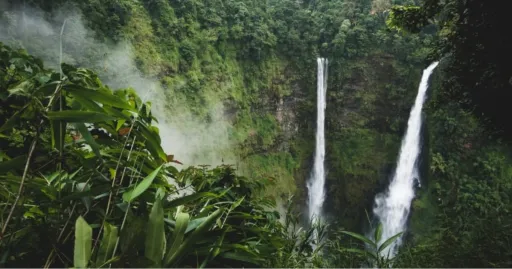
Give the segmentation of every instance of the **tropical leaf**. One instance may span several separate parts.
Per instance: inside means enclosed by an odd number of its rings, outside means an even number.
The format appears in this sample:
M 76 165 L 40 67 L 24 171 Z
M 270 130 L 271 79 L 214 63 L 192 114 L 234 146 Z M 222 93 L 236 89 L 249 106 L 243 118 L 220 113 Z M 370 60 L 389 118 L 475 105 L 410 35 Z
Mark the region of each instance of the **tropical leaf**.
M 92 242 L 92 229 L 86 221 L 80 215 L 75 224 L 75 232 L 74 255 L 74 267 L 79 268 L 87 268 L 91 256 Z
M 61 86 L 62 81 L 52 81 L 52 82 L 45 84 L 37 88 L 34 92 L 34 94 L 40 94 L 46 96 L 52 95 L 55 91 L 56 93 L 57 88 L 60 84 Z
M 375 230 L 374 236 L 375 240 L 375 244 L 376 243 L 380 242 L 382 235 L 382 230 L 383 226 L 382 223 L 379 223 L 379 224 Z
M 30 94 L 31 89 L 34 87 L 34 81 L 30 80 L 23 80 L 16 84 L 10 87 L 9 86 L 8 93 L 9 91 L 10 95 L 24 96 L 29 96 Z
M 124 195 L 123 194 L 123 198 L 126 202 L 130 202 L 132 201 L 143 193 L 149 188 L 153 181 L 161 170 L 162 166 L 160 166 L 151 173 L 130 192 L 127 192 L 130 194 Z
M 170 240 L 170 245 L 164 259 L 164 264 L 169 264 L 172 257 L 176 252 L 181 245 L 183 241 L 190 218 L 188 213 L 177 212 L 176 221 L 174 230 L 172 236 Z
M 47 115 L 50 120 L 54 120 L 58 121 L 58 120 L 76 123 L 91 123 L 115 120 L 116 118 L 112 116 L 107 114 L 89 111 L 83 111 L 67 110 L 65 111 L 48 112 Z
M 116 117 L 116 118 L 121 119 L 128 120 L 130 119 L 130 115 L 127 115 L 121 111 L 116 108 L 111 107 L 107 106 L 103 106 L 103 109 L 109 114 Z
M 202 217 L 200 218 L 196 218 L 190 221 L 187 228 L 186 229 L 185 233 L 189 233 L 191 231 L 195 229 L 209 217 Z
M 346 234 L 354 238 L 364 242 L 365 243 L 369 244 L 371 246 L 375 249 L 377 248 L 375 243 L 373 242 L 369 239 L 359 234 L 346 231 L 342 231 L 342 233 Z
M 161 141 L 159 135 L 157 134 L 153 131 L 149 129 L 146 125 L 141 123 L 142 124 L 139 124 L 138 136 L 142 137 L 146 140 L 146 144 L 147 148 L 151 153 L 156 160 L 159 160 L 159 162 L 167 162 L 167 156 L 164 152 L 161 146 Z
M 166 202 L 166 207 L 176 207 L 178 206 L 187 204 L 202 198 L 207 197 L 211 198 L 218 197 L 216 194 L 209 192 L 201 192 L 199 193 L 194 193 L 190 195 L 185 196 Z
M 104 231 L 103 236 L 98 253 L 96 261 L 96 265 L 102 265 L 104 264 L 112 257 L 116 242 L 117 242 L 118 234 L 118 228 L 106 222 L 105 221 L 104 227 Z
M 116 131 L 119 131 L 121 127 L 123 127 L 125 122 L 127 121 L 123 119 L 121 119 L 117 121 L 116 127 Z M 121 133 L 120 135 L 122 135 Z
M 163 257 L 164 250 L 164 240 L 165 236 L 164 227 L 164 214 L 162 204 L 160 199 L 156 199 L 150 213 L 147 228 L 147 233 L 145 243 L 145 257 L 153 261 L 159 268 Z
M 403 233 L 404 232 L 401 232 L 389 238 L 379 246 L 378 251 L 379 253 L 398 239 Z
M 94 185 L 88 190 L 73 193 L 63 197 L 59 199 L 63 202 L 64 202 L 72 200 L 81 199 L 85 197 L 92 197 L 97 196 L 103 194 L 108 194 L 111 189 L 111 185 L 112 184 L 109 183 L 105 184 L 98 184 Z
M 189 248 L 191 248 L 198 238 L 204 235 L 215 223 L 217 219 L 221 216 L 223 212 L 223 208 L 219 208 L 213 213 L 209 217 L 194 230 L 180 246 L 172 256 L 164 265 L 166 267 L 174 265 L 175 262 L 184 255 Z
M 99 150 L 99 146 L 96 142 L 92 136 L 90 132 L 87 128 L 84 123 L 74 123 L 74 125 L 80 133 L 84 139 L 91 148 L 95 154 L 98 158 L 102 158 L 102 157 Z
M 241 203 L 245 200 L 245 196 L 239 199 L 231 205 L 230 210 L 233 210 L 239 206 L 240 206 Z
M 223 244 L 224 240 L 227 230 L 224 230 L 221 237 L 219 238 L 215 244 L 215 247 L 211 249 L 208 256 L 203 262 L 201 266 L 201 268 L 204 268 L 208 263 L 209 262 L 219 255 L 221 251 L 221 247 Z
M 159 187 L 157 190 L 155 195 L 156 199 L 160 199 L 160 200 L 164 199 L 166 195 L 165 191 L 163 187 Z
M 79 96 L 74 96 L 74 101 L 76 101 L 81 107 L 86 109 L 89 111 L 101 113 L 106 113 L 106 111 L 97 103 L 89 99 Z
M 90 191 L 90 185 L 85 182 L 81 182 L 76 184 L 76 191 L 79 192 L 85 192 Z M 87 210 L 90 210 L 92 202 L 92 198 L 89 194 L 89 196 L 83 196 L 81 199 L 85 206 L 86 206 Z
M 118 256 L 116 256 L 106 261 L 102 264 L 96 265 L 99 267 L 97 268 L 102 268 L 106 266 L 107 265 L 111 264 L 121 259 L 120 258 L 119 256 Z
M 102 104 L 125 109 L 132 110 L 132 108 L 126 101 L 115 95 L 110 92 L 98 90 L 93 90 L 79 85 L 73 84 L 63 86 L 63 89 L 72 95 L 77 96 L 97 102 Z

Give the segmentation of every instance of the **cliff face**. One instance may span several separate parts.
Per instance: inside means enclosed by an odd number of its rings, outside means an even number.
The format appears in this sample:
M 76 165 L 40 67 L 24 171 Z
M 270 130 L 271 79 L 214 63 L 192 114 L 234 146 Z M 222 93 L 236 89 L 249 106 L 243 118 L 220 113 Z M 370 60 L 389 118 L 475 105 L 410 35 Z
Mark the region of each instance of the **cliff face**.
M 384 16 L 370 14 L 371 4 L 346 0 L 323 2 L 310 5 L 289 1 L 254 2 L 250 1 L 107 1 L 100 5 L 94 1 L 47 2 L 34 0 L 25 9 L 16 2 L 9 2 L 1 18 L 9 31 L 0 33 L 2 40 L 23 47 L 57 67 L 60 54 L 58 41 L 63 40 L 63 61 L 95 69 L 113 87 L 132 86 L 154 103 L 152 108 L 160 114 L 160 130 L 167 151 L 186 165 L 209 164 L 234 164 L 241 174 L 266 182 L 270 185 L 265 195 L 281 198 L 294 194 L 302 205 L 306 201 L 305 181 L 309 178 L 315 143 L 316 99 L 316 57 L 322 55 L 330 61 L 326 121 L 328 198 L 324 209 L 348 226 L 357 227 L 365 210 L 370 208 L 374 193 L 383 185 L 393 167 L 404 126 L 421 71 L 424 39 L 403 36 L 385 30 Z M 38 42 L 27 42 L 28 33 Z M 61 38 L 62 24 L 68 19 Z
M 388 0 L 265 0 L 54 0 L 0 0 L 0 40 L 11 46 L 24 48 L 45 61 L 45 65 L 58 70 L 60 61 L 94 69 L 104 82 L 113 88 L 134 87 L 143 99 L 152 101 L 152 111 L 158 115 L 160 132 L 166 153 L 172 154 L 186 165 L 235 165 L 239 174 L 267 183 L 268 189 L 260 194 L 282 199 L 294 194 L 298 213 L 307 201 L 306 182 L 310 175 L 315 147 L 316 95 L 316 57 L 329 58 L 326 122 L 326 145 L 327 197 L 324 210 L 339 227 L 362 232 L 366 221 L 365 209 L 370 215 L 375 194 L 385 188 L 394 170 L 400 144 L 422 71 L 429 63 L 424 60 L 433 56 L 436 26 L 427 27 L 418 35 L 400 33 L 386 27 Z M 413 264 L 433 266 L 431 255 L 439 255 L 440 265 L 489 265 L 477 253 L 506 257 L 512 248 L 503 243 L 497 251 L 493 244 L 503 238 L 509 238 L 512 171 L 510 148 L 483 124 L 484 117 L 469 112 L 467 92 L 480 104 L 479 94 L 487 95 L 484 108 L 492 108 L 501 95 L 487 94 L 499 83 L 509 85 L 509 74 L 501 72 L 509 61 L 491 68 L 483 55 L 491 51 L 494 58 L 507 59 L 487 41 L 502 38 L 499 33 L 489 39 L 488 24 L 479 21 L 488 17 L 498 18 L 493 12 L 483 12 L 476 4 L 473 11 L 451 17 L 461 19 L 462 34 L 448 28 L 455 25 L 446 23 L 439 37 L 446 43 L 446 34 L 456 38 L 451 56 L 443 58 L 433 77 L 437 84 L 430 88 L 424 110 L 426 116 L 422 187 L 413 205 L 411 229 L 417 242 L 430 244 L 434 248 L 418 248 Z M 494 227 L 492 232 L 482 233 L 478 227 Z M 394 0 L 392 4 L 409 4 L 416 1 Z M 506 113 L 498 113 L 493 120 L 507 119 Z M 458 258 L 451 253 L 461 248 Z M 463 16 L 469 16 L 473 23 L 467 23 Z M 467 37 L 483 43 L 467 42 Z M 476 45 L 480 54 L 472 54 Z M 434 242 L 427 241 L 434 234 Z
M 413 67 L 405 71 L 407 64 L 398 60 L 390 53 L 386 51 L 343 62 L 339 74 L 334 73 L 332 80 L 333 86 L 329 88 L 327 111 L 326 133 L 327 139 L 327 155 L 326 166 L 328 170 L 327 179 L 328 198 L 325 205 L 327 212 L 344 227 L 362 231 L 362 224 L 367 224 L 365 210 L 371 215 L 375 194 L 386 186 L 394 168 L 406 122 L 417 88 L 418 80 L 421 74 L 421 68 Z

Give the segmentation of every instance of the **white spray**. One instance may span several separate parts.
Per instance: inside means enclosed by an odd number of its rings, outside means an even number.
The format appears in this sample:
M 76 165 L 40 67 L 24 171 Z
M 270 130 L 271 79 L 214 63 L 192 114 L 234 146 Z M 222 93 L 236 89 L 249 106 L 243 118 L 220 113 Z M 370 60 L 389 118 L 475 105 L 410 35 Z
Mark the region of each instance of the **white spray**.
M 309 196 L 308 207 L 309 205 L 309 216 L 310 220 L 321 219 L 322 211 L 322 207 L 325 197 L 325 192 L 324 188 L 325 180 L 325 171 L 324 167 L 325 151 L 325 132 L 324 128 L 325 124 L 325 118 L 326 100 L 328 59 L 323 58 L 318 58 L 317 61 L 318 70 L 317 77 L 317 120 L 316 143 L 316 147 L 313 171 L 311 177 L 308 182 L 307 185 Z
M 43 59 L 45 66 L 60 71 L 60 62 L 89 68 L 97 72 L 101 80 L 113 89 L 130 87 L 134 88 L 142 99 L 152 103 L 152 111 L 159 121 L 156 125 L 160 130 L 163 148 L 166 153 L 174 155 L 176 159 L 184 163 L 184 165 L 175 165 L 179 168 L 202 164 L 219 165 L 223 163 L 233 164 L 235 159 L 232 153 L 233 143 L 230 138 L 231 124 L 225 117 L 222 96 L 205 96 L 207 112 L 210 120 L 206 121 L 201 117 L 194 114 L 181 93 L 186 89 L 187 81 L 183 78 L 169 85 L 164 89 L 156 78 L 145 75 L 138 69 L 135 59 L 135 51 L 128 39 L 115 44 L 105 43 L 94 38 L 95 33 L 86 27 L 81 12 L 76 7 L 68 3 L 51 13 L 55 15 L 48 21 L 44 11 L 29 5 L 20 9 L 4 0 L 0 0 L 0 42 L 15 48 L 25 48 L 30 53 Z M 225 91 L 230 91 L 228 86 Z
M 406 133 L 403 139 L 398 162 L 394 176 L 386 192 L 378 194 L 375 199 L 374 213 L 380 220 L 383 226 L 381 241 L 380 245 L 389 238 L 397 234 L 406 230 L 406 224 L 414 194 L 414 183 L 416 179 L 419 183 L 419 176 L 417 162 L 420 152 L 422 118 L 421 115 L 430 76 L 438 64 L 438 62 L 434 62 L 428 68 L 423 71 L 423 74 L 415 102 L 411 110 Z M 394 257 L 402 241 L 401 237 L 380 253 L 385 256 Z

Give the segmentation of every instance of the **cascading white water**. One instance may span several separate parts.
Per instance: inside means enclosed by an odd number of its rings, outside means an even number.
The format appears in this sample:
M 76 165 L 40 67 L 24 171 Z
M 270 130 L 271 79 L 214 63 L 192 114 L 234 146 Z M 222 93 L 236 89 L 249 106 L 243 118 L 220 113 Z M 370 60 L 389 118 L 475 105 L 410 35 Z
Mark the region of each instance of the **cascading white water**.
M 434 62 L 428 68 L 424 70 L 415 102 L 412 108 L 408 122 L 407 130 L 402 142 L 399 158 L 394 176 L 386 192 L 377 195 L 375 199 L 374 213 L 379 219 L 383 226 L 382 236 L 379 244 L 381 244 L 391 237 L 405 230 L 412 200 L 414 197 L 414 184 L 415 180 L 419 181 L 417 162 L 420 152 L 422 118 L 421 115 L 430 76 L 438 64 L 438 62 Z M 394 257 L 402 240 L 401 236 L 381 253 L 385 256 Z
M 322 211 L 322 207 L 325 197 L 325 192 L 324 188 L 325 178 L 324 162 L 325 156 L 325 131 L 324 133 L 325 119 L 326 100 L 328 60 L 324 58 L 318 58 L 317 61 L 318 70 L 317 75 L 317 119 L 316 142 L 316 146 L 314 164 L 313 170 L 310 178 L 307 184 L 309 198 L 308 200 L 309 216 L 310 220 L 317 219 L 317 220 L 321 219 Z

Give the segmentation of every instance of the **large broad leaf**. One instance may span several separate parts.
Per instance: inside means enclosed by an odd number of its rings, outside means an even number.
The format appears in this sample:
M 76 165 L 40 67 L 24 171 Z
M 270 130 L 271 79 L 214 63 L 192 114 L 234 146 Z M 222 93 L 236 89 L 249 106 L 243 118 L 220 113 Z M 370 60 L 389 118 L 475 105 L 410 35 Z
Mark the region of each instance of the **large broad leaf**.
M 190 249 L 198 239 L 204 235 L 215 223 L 219 219 L 223 212 L 223 208 L 220 208 L 214 212 L 189 235 L 183 243 L 174 254 L 164 265 L 165 267 L 172 266 L 178 259 L 183 257 L 188 249 Z
M 111 184 L 110 183 L 107 183 L 103 184 L 95 184 L 91 189 L 73 193 L 67 196 L 61 197 L 60 200 L 61 202 L 65 202 L 67 201 L 81 199 L 87 197 L 94 197 L 100 195 L 108 195 L 111 188 Z
M 189 233 L 191 231 L 195 229 L 207 219 L 209 217 L 202 217 L 200 218 L 196 218 L 189 222 L 188 226 L 186 230 L 185 233 Z
M 130 119 L 130 115 L 128 115 L 120 111 L 115 108 L 110 107 L 106 106 L 104 106 L 103 109 L 109 114 L 116 117 L 116 118 L 128 120 Z
M 94 90 L 77 85 L 67 85 L 62 88 L 74 96 L 76 96 L 91 100 L 99 103 L 125 109 L 132 110 L 134 109 L 128 104 L 128 102 L 122 99 L 118 96 L 112 94 L 112 92 L 96 90 Z
M 178 212 L 176 217 L 176 221 L 174 231 L 172 235 L 171 239 L 169 243 L 170 244 L 164 260 L 164 264 L 169 264 L 170 261 L 173 255 L 174 255 L 181 245 L 183 241 L 187 227 L 188 227 L 189 219 L 190 219 L 189 214 L 180 212 Z
M 160 266 L 163 256 L 164 250 L 164 240 L 165 236 L 164 227 L 164 214 L 162 205 L 160 199 L 156 199 L 149 216 L 149 219 L 147 229 L 147 233 L 145 243 L 145 257 L 153 261 L 157 267 L 161 267 Z
M 100 266 L 106 263 L 112 257 L 116 242 L 117 242 L 118 234 L 118 228 L 108 223 L 105 223 L 103 236 L 96 261 L 96 266 Z
M 378 260 L 378 258 L 375 254 L 368 251 L 352 248 L 345 248 L 347 249 L 343 249 L 343 251 L 354 253 L 356 253 L 366 257 L 369 257 L 375 260 Z
M 48 112 L 47 115 L 50 120 L 73 122 L 82 123 L 91 123 L 115 120 L 116 118 L 110 115 L 102 113 L 88 111 L 84 111 L 66 110 L 67 111 Z
M 87 268 L 88 263 L 91 256 L 92 240 L 92 229 L 86 221 L 80 216 L 77 220 L 75 226 L 75 233 L 74 256 L 74 267 L 79 268 Z
M 99 150 L 99 146 L 96 142 L 87 128 L 84 123 L 74 123 L 75 126 L 80 133 L 84 139 L 89 145 L 97 157 L 101 158 L 101 155 Z
M 241 198 L 235 202 L 231 205 L 230 210 L 234 210 L 235 209 L 244 201 L 245 197 L 245 196 Z
M 161 141 L 160 137 L 154 130 L 150 130 L 145 124 L 140 123 L 138 126 L 139 128 L 137 136 L 145 139 L 146 141 L 146 146 L 147 148 L 151 153 L 154 158 L 160 162 L 167 162 L 167 156 L 163 150 L 161 146 Z
M 383 226 L 380 222 L 375 231 L 375 232 L 374 236 L 375 240 L 376 243 L 380 242 L 382 235 L 382 230 Z
M 213 193 L 207 192 L 199 192 L 201 193 L 196 193 L 178 198 L 177 198 L 166 203 L 166 207 L 176 207 L 178 206 L 187 204 L 199 199 L 206 197 L 211 197 L 209 198 L 217 197 L 217 195 Z
M 127 193 L 127 195 L 123 195 L 123 199 L 127 202 L 131 202 L 132 201 L 146 191 L 150 186 L 160 171 L 162 167 L 163 166 L 160 166 L 151 173 L 130 192 Z
M 30 80 L 22 80 L 22 81 L 8 88 L 9 95 L 26 96 L 26 97 L 30 96 L 30 93 L 34 86 L 34 81 Z
M 77 183 L 75 189 L 76 192 L 85 192 L 90 191 L 90 184 L 89 184 L 85 182 L 79 182 L 81 183 Z M 83 196 L 81 199 L 87 210 L 91 210 L 90 209 L 92 205 L 92 197 L 90 196 Z
M 342 231 L 342 233 L 346 234 L 354 238 L 364 242 L 368 244 L 374 248 L 375 249 L 377 248 L 376 244 L 369 239 L 359 234 L 346 231 Z
M 120 127 L 123 127 L 125 122 L 127 121 L 123 119 L 119 120 L 118 119 L 116 126 L 116 131 L 118 131 L 122 128 Z
M 49 83 L 48 83 L 41 86 L 37 88 L 34 92 L 34 94 L 40 94 L 44 96 L 48 96 L 53 94 L 53 93 L 57 92 L 57 86 L 58 88 L 62 81 L 54 81 Z
M 81 97 L 82 96 L 74 96 L 74 99 L 81 107 L 87 109 L 85 110 L 101 113 L 105 113 L 105 110 L 99 105 L 95 102 L 89 99 Z
M 386 240 L 383 244 L 379 246 L 378 251 L 379 253 L 394 242 L 395 241 L 404 233 L 402 232 L 399 233 L 393 236 Z

